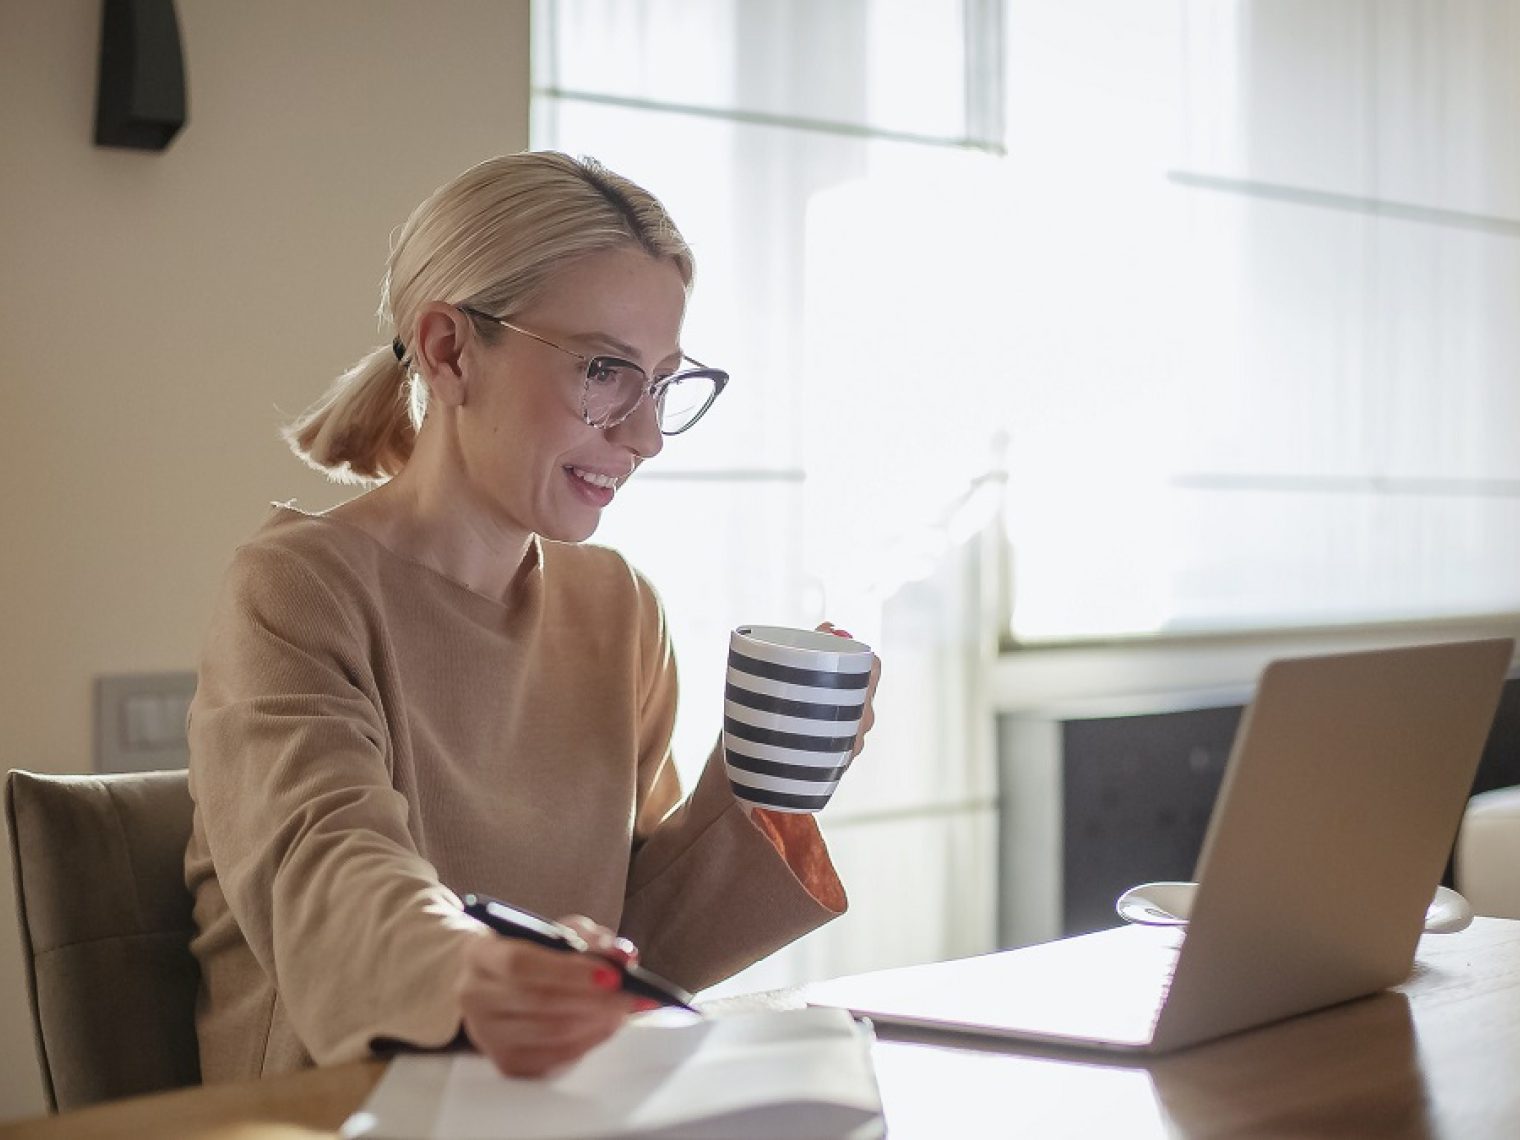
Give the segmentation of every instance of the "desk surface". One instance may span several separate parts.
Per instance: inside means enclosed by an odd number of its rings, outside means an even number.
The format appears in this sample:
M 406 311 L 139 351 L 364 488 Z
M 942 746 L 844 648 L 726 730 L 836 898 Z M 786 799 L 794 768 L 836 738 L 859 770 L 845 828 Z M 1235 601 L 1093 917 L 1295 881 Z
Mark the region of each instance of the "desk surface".
M 1129 1137 L 1356 1136 L 1471 1138 L 1520 1136 L 1520 922 L 1481 918 L 1462 934 L 1425 936 L 1411 978 L 1395 990 L 1158 1059 L 1113 1061 L 1096 1055 L 1000 1044 L 974 1047 L 929 1033 L 884 1032 L 874 1056 L 892 1139 L 954 1136 Z M 0 1128 L 0 1140 L 75 1140 L 127 1136 L 208 1140 L 310 1140 L 331 1135 L 364 1099 L 384 1069 L 379 1062 L 365 1061 L 240 1084 L 157 1094 Z M 798 1005 L 794 991 L 712 1002 L 713 1010 Z

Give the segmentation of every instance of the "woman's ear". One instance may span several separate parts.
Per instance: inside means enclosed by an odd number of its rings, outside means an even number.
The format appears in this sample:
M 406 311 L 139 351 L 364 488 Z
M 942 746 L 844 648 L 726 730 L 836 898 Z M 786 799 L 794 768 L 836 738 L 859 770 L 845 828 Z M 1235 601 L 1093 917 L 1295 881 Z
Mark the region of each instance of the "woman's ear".
M 468 316 L 455 306 L 440 302 L 428 302 L 420 310 L 410 352 L 418 370 L 429 389 L 431 398 L 447 406 L 459 406 L 465 404 L 466 390 L 464 359 L 465 349 L 473 333 Z

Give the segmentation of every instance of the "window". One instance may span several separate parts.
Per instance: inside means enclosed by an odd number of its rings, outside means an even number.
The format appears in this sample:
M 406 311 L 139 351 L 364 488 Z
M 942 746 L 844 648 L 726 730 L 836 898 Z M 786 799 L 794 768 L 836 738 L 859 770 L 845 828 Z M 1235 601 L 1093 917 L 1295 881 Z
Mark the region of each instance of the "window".
M 1349 621 L 1520 609 L 1520 469 L 1517 465 L 1520 188 L 1515 128 L 1520 14 L 1501 0 L 1428 10 L 1410 1 L 1324 5 L 1111 0 L 998 3 L 563 3 L 537 8 L 537 141 L 596 153 L 659 190 L 694 239 L 703 273 L 689 327 L 742 378 L 725 399 L 726 430 L 716 424 L 665 469 L 743 468 L 756 504 L 788 496 L 789 592 L 884 595 L 924 570 L 923 534 L 991 463 L 1007 466 L 1015 635 L 1027 639 Z
M 807 624 L 828 617 L 878 645 L 888 661 L 870 755 L 891 776 L 845 783 L 831 809 L 830 842 L 860 821 L 860 845 L 835 846 L 886 885 L 940 907 L 939 944 L 897 927 L 863 935 L 813 975 L 892 964 L 867 948 L 895 941 L 900 962 L 990 948 L 991 747 L 977 674 L 986 635 L 1024 643 L 1520 611 L 1520 69 L 1520 8 L 1502 0 L 1431 6 L 1411 0 L 1082 0 L 641 0 L 536 0 L 534 144 L 597 156 L 662 196 L 696 250 L 699 278 L 684 337 L 690 350 L 735 377 L 711 416 L 626 487 L 598 537 L 626 550 L 668 595 L 684 680 L 677 750 L 691 776 L 718 733 L 726 630 L 744 620 Z
M 534 8 L 534 145 L 593 155 L 659 194 L 695 249 L 698 278 L 683 340 L 697 357 L 730 370 L 735 380 L 698 430 L 679 438 L 622 492 L 596 539 L 623 548 L 679 606 L 670 606 L 682 664 L 684 707 L 705 709 L 678 727 L 677 754 L 698 765 L 716 733 L 728 629 L 743 620 L 813 624 L 827 616 L 852 631 L 893 583 L 859 568 L 883 559 L 878 535 L 915 539 L 898 517 L 932 520 L 986 467 L 985 453 L 958 454 L 957 426 L 980 417 L 973 400 L 957 408 L 944 398 L 948 377 L 923 362 L 955 350 L 964 332 L 926 309 L 910 315 L 915 298 L 951 301 L 940 274 L 954 271 L 954 252 L 936 233 L 943 220 L 924 203 L 946 186 L 985 184 L 1000 167 L 1000 63 L 1000 4 L 951 0 L 840 3 L 648 0 L 544 0 Z M 957 461 L 928 478 L 902 463 L 903 417 L 931 426 Z M 898 578 L 918 572 L 922 552 L 898 553 Z M 889 313 L 875 303 L 877 285 L 892 299 Z
M 1001 169 L 1000 4 L 957 0 L 612 2 L 541 0 L 535 6 L 534 144 L 593 155 L 660 194 L 696 251 L 697 282 L 682 341 L 697 358 L 729 369 L 735 378 L 708 418 L 630 481 L 596 537 L 625 551 L 663 591 L 681 666 L 682 696 L 674 749 L 689 785 L 719 734 L 728 630 L 744 621 L 809 625 L 827 617 L 875 646 L 889 662 L 877 700 L 878 722 L 863 764 L 873 776 L 845 779 L 823 820 L 831 850 L 853 900 L 849 921 L 831 924 L 727 984 L 746 989 L 988 950 L 995 940 L 995 819 L 989 722 L 972 710 L 963 632 L 983 618 L 962 596 L 963 575 L 943 558 L 970 517 L 986 518 L 988 448 L 966 447 L 957 432 L 987 427 L 977 396 L 950 398 L 954 370 L 983 357 L 966 336 L 950 287 L 963 268 L 941 232 L 953 219 L 975 240 L 965 207 L 936 208 L 947 194 L 990 202 Z M 939 921 L 903 921 L 904 895 Z

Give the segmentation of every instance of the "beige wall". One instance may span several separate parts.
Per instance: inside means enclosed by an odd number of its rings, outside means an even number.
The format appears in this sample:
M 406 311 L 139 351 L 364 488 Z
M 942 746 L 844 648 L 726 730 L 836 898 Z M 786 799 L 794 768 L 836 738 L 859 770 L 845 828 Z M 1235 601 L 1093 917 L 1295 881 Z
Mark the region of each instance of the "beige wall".
M 0 0 L 0 424 L 0 766 L 83 772 L 91 766 L 91 679 L 100 673 L 191 669 L 218 575 L 233 545 L 257 524 L 271 498 L 322 506 L 342 497 L 290 457 L 276 435 L 281 416 L 301 409 L 352 359 L 380 340 L 373 318 L 389 233 L 430 189 L 477 159 L 527 145 L 528 0 L 178 0 L 191 113 L 188 124 L 163 154 L 102 149 L 91 145 L 100 0 Z M 0 1119 L 41 1111 L 7 868 L 0 891 Z

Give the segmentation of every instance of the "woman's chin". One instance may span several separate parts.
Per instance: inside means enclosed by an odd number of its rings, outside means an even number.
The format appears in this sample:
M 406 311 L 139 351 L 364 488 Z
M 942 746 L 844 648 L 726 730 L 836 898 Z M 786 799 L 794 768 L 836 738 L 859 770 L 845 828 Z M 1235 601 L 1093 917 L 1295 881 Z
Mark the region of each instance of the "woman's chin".
M 581 543 L 590 539 L 599 527 L 600 521 L 600 511 L 589 517 L 568 519 L 564 518 L 557 519 L 549 526 L 539 532 L 543 538 L 562 543 Z

